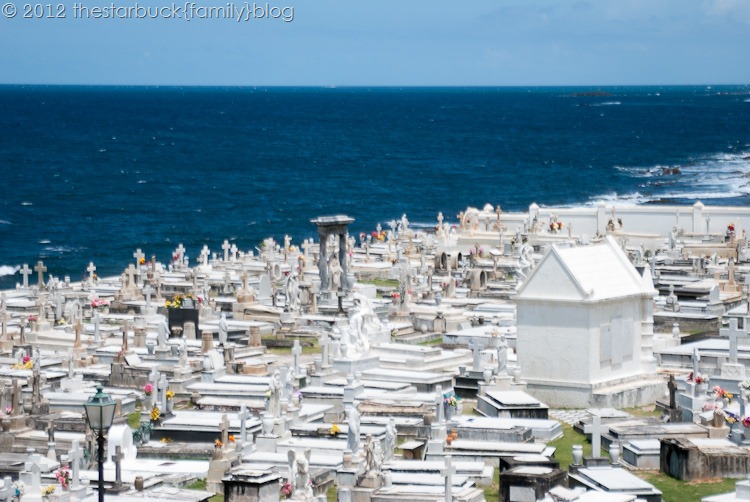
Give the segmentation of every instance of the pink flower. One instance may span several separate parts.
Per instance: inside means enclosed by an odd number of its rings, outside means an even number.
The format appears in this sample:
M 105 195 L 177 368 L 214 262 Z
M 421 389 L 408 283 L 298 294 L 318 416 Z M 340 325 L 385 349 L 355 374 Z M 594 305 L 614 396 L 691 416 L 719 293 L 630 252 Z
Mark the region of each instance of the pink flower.
M 143 388 L 143 392 L 148 396 L 149 396 L 152 394 L 153 390 L 153 386 L 151 383 L 147 383 Z

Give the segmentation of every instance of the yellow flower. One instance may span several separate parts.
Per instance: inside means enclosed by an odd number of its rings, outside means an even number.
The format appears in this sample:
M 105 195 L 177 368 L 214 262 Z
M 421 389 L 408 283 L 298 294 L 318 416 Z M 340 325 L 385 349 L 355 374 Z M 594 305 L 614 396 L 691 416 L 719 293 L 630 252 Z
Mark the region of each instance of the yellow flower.
M 217 439 L 215 441 L 215 446 L 220 448 L 223 447 L 223 444 L 221 440 Z
M 44 496 L 47 496 L 55 492 L 55 486 L 53 485 L 49 485 L 44 488 L 42 493 L 43 493 Z
M 331 426 L 330 431 L 330 435 L 337 435 L 340 431 L 340 430 L 339 426 L 335 423 Z
M 235 442 L 236 440 L 234 436 L 233 435 L 229 435 L 228 438 L 230 442 Z
M 168 389 L 167 389 L 166 393 L 166 397 L 168 400 L 172 400 L 175 395 L 175 394 L 172 390 Z
M 161 414 L 159 409 L 157 408 L 159 407 L 154 406 L 150 413 L 150 417 L 152 421 L 154 421 L 158 420 Z

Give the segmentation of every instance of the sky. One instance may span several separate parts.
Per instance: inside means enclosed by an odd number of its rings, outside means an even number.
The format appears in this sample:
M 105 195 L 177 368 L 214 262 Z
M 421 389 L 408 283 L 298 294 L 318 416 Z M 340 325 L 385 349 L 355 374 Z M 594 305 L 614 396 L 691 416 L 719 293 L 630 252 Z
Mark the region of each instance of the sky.
M 28 0 L 0 0 L 0 83 L 15 84 L 325 86 L 443 86 L 744 84 L 750 83 L 747 49 L 750 45 L 750 0 L 596 0 L 589 1 L 539 0 L 273 0 L 267 3 L 224 0 L 46 0 L 44 4 L 23 3 Z M 247 16 L 249 7 L 259 19 L 206 19 L 207 14 Z M 158 6 L 161 19 L 133 18 L 147 7 L 153 14 Z M 206 13 L 208 6 L 222 7 L 224 12 Z

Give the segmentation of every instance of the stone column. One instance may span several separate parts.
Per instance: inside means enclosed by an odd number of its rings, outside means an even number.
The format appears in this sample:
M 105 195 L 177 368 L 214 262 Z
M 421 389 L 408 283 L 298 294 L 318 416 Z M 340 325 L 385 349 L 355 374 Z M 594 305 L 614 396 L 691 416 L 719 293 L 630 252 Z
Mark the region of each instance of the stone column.
M 321 228 L 319 228 L 319 246 L 320 246 L 318 262 L 319 275 L 321 283 L 320 291 L 328 291 L 328 281 L 327 258 L 327 244 L 328 234 Z
M 341 278 L 342 288 L 344 291 L 348 291 L 348 282 L 347 275 L 348 271 L 347 266 L 347 252 L 348 232 L 339 233 L 339 261 L 341 268 Z

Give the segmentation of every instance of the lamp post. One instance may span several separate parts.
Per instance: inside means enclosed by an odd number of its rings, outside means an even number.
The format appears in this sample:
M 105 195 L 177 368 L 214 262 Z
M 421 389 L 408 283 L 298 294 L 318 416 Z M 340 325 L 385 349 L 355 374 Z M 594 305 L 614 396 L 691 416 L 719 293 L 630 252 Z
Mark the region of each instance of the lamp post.
M 104 453 L 104 447 L 105 435 L 111 426 L 113 421 L 116 403 L 109 395 L 104 393 L 102 386 L 97 386 L 97 392 L 83 405 L 85 409 L 88 425 L 97 434 L 98 456 L 98 486 L 99 502 L 104 502 L 104 482 L 103 475 Z

